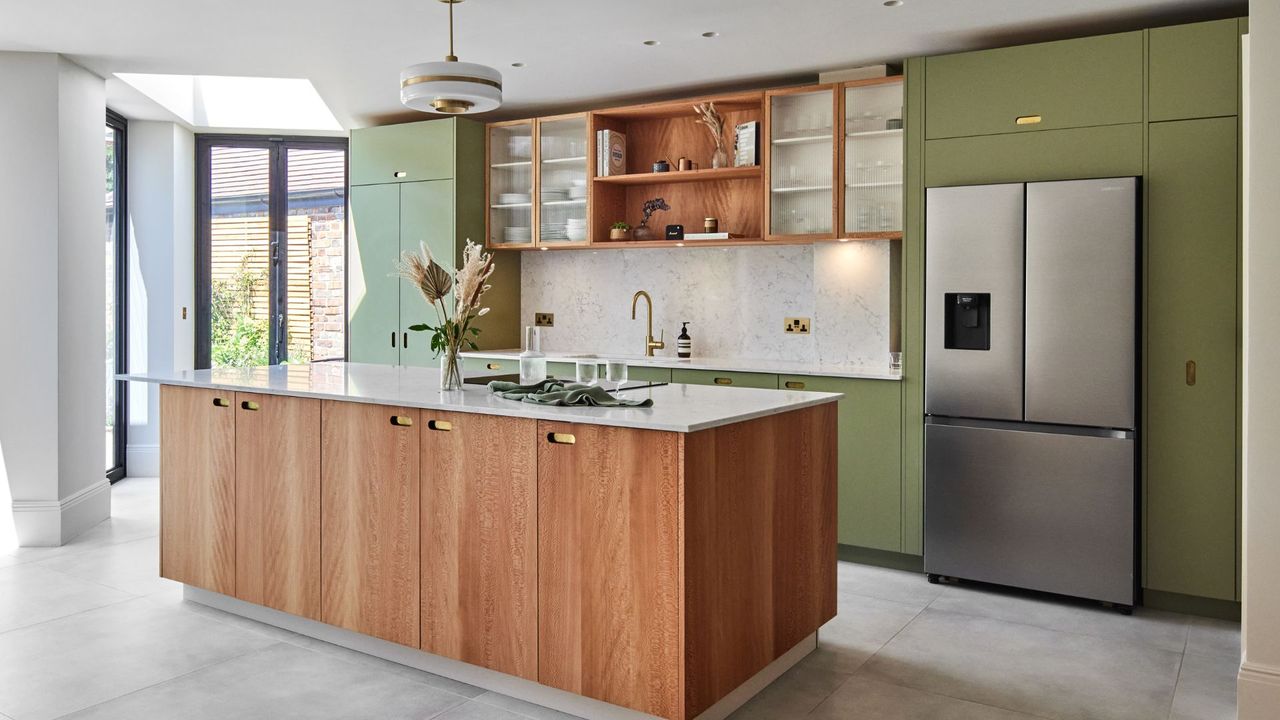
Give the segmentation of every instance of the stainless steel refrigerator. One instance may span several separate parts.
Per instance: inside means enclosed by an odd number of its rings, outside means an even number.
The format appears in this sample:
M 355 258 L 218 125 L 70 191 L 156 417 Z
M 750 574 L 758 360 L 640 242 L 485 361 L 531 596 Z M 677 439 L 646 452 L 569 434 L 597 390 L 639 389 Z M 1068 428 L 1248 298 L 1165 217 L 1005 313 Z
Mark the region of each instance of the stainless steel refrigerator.
M 1136 413 L 1138 186 L 1136 178 L 934 188 L 927 191 L 925 390 L 925 569 L 932 581 L 941 576 L 982 581 L 1132 606 L 1135 598 Z

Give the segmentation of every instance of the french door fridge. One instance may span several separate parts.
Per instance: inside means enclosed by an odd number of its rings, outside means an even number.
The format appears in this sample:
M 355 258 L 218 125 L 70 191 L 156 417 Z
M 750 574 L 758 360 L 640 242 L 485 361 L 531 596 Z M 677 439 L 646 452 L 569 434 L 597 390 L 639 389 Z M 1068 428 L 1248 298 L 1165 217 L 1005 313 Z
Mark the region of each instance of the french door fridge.
M 1136 178 L 929 188 L 926 201 L 925 480 L 925 571 L 930 574 L 989 582 L 1131 606 L 1135 600 L 1136 404 L 1138 199 Z

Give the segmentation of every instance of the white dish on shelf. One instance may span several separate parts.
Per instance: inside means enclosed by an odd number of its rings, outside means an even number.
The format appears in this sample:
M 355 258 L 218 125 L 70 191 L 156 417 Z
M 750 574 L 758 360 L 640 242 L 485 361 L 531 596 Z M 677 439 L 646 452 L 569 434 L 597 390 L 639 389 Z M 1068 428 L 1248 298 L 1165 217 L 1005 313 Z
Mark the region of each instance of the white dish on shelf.
M 498 204 L 507 205 L 526 204 L 531 202 L 531 195 L 526 193 L 501 193 L 498 197 Z
M 549 189 L 542 189 L 540 196 L 543 201 L 556 201 L 568 199 L 568 192 L 563 189 Z
M 578 186 L 576 185 L 568 189 L 568 199 L 585 199 L 587 195 L 587 190 L 585 186 Z
M 571 180 L 573 188 L 574 187 L 586 188 L 586 178 L 575 178 Z
M 571 241 L 581 241 L 585 240 L 587 236 L 587 232 L 585 227 L 579 228 L 571 228 L 567 229 L 565 234 L 567 239 Z

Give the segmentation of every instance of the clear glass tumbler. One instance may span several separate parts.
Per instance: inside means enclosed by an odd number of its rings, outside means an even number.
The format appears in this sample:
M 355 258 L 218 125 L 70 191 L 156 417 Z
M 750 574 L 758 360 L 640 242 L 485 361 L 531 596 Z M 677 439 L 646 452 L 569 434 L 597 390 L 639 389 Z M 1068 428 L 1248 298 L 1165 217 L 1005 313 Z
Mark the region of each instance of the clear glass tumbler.
M 613 384 L 613 388 L 615 392 L 619 391 L 623 385 L 627 383 L 628 379 L 628 367 L 625 361 L 615 360 L 611 360 L 606 362 L 606 378 L 609 383 Z
M 595 385 L 598 381 L 598 365 L 596 359 L 581 359 L 576 361 L 576 373 L 575 378 L 577 383 L 587 385 Z

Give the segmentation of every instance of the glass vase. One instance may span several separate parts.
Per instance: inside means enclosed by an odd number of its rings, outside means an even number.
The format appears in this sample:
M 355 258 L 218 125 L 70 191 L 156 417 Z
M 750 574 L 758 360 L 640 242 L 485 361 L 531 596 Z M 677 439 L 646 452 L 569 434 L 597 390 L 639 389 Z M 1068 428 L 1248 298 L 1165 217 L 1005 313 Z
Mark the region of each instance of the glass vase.
M 452 348 L 444 350 L 440 357 L 440 391 L 459 391 L 463 389 L 463 383 L 460 363 L 459 352 L 457 348 Z
M 712 168 L 724 168 L 729 166 L 729 157 L 726 149 L 722 146 L 717 146 L 713 154 L 711 164 Z

